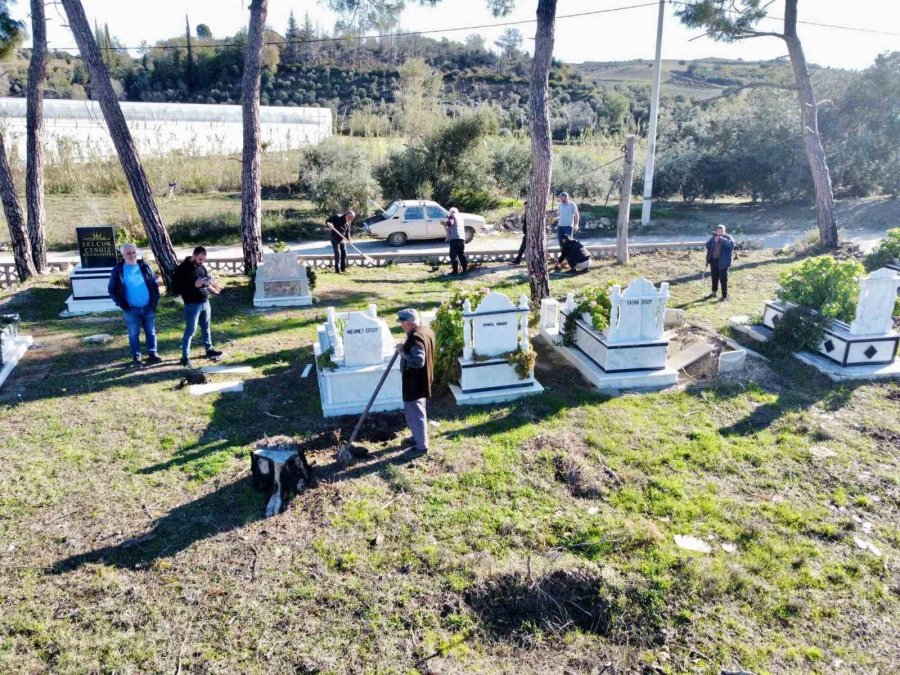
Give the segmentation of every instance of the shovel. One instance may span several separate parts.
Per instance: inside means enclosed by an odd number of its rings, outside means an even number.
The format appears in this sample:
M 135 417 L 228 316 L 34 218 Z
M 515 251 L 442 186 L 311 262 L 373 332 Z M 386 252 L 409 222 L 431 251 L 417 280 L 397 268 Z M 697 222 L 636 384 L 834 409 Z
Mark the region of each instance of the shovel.
M 699 279 L 697 283 L 702 286 L 704 281 L 706 268 L 708 264 L 709 263 L 705 262 L 703 270 Z
M 337 460 L 338 464 L 342 467 L 346 467 L 349 463 L 351 458 L 353 445 L 365 419 L 369 411 L 381 389 L 398 356 L 399 352 L 395 351 L 390 361 L 367 404 L 356 425 L 352 432 L 348 442 L 341 447 L 338 453 Z

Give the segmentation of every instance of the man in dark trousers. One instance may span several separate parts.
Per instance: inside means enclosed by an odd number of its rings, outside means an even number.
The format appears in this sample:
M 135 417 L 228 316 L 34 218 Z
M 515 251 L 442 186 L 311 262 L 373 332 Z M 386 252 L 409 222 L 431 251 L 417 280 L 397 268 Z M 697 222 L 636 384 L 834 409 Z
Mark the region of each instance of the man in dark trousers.
M 561 248 L 560 255 L 558 259 L 558 265 L 563 263 L 567 264 L 570 269 L 570 273 L 584 273 L 589 270 L 591 263 L 591 257 L 582 243 L 566 234 L 563 234 L 561 238 Z
M 415 444 L 406 450 L 406 457 L 413 458 L 425 455 L 428 450 L 428 430 L 426 404 L 432 393 L 433 367 L 435 336 L 430 328 L 420 325 L 418 312 L 413 309 L 403 309 L 398 312 L 398 318 L 407 336 L 405 342 L 397 344 L 397 348 L 401 361 L 400 365 L 401 369 L 402 391 L 406 420 Z
M 720 302 L 728 302 L 728 272 L 732 262 L 735 242 L 726 232 L 725 226 L 721 224 L 716 227 L 714 234 L 706 243 L 706 263 L 710 265 L 712 288 L 710 297 L 715 299 L 720 283 L 722 291 Z
M 123 314 L 127 328 L 133 366 L 142 367 L 141 355 L 140 332 L 143 327 L 148 355 L 146 363 L 152 365 L 160 363 L 162 359 L 157 355 L 157 339 L 155 327 L 155 314 L 160 296 L 156 275 L 147 263 L 138 258 L 138 251 L 134 243 L 125 243 L 120 249 L 123 259 L 112 270 L 108 286 L 109 295 L 116 305 L 123 310 Z
M 341 273 L 346 271 L 346 263 L 347 257 L 346 246 L 351 240 L 351 235 L 350 231 L 352 222 L 356 215 L 351 209 L 343 214 L 334 214 L 326 220 L 326 226 L 330 232 L 331 242 L 334 251 L 335 267 L 335 273 Z
M 183 299 L 186 325 L 182 340 L 182 356 L 180 364 L 188 368 L 193 368 L 190 359 L 191 342 L 199 323 L 204 343 L 206 358 L 217 359 L 222 356 L 222 352 L 213 348 L 210 331 L 211 313 L 209 294 L 218 288 L 204 265 L 207 254 L 205 247 L 197 246 L 192 255 L 185 258 L 175 271 L 175 287 Z
M 447 233 L 447 240 L 449 244 L 449 253 L 453 275 L 459 275 L 460 269 L 464 275 L 468 268 L 468 261 L 465 252 L 465 232 L 463 223 L 457 208 L 452 207 L 444 224 L 445 229 Z
M 513 262 L 514 266 L 520 264 L 526 248 L 527 236 L 527 200 L 524 204 L 525 209 L 525 213 L 523 213 L 522 226 L 522 240 L 516 257 Z

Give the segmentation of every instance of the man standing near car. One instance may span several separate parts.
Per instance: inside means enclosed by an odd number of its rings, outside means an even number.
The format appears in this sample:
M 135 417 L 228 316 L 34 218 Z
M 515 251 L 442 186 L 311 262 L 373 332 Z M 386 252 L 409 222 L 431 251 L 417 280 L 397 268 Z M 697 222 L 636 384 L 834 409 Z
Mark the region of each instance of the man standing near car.
M 192 368 L 190 358 L 191 342 L 199 323 L 204 343 L 206 358 L 217 359 L 222 356 L 223 352 L 213 349 L 210 330 L 211 318 L 211 307 L 208 294 L 214 289 L 214 282 L 204 264 L 207 254 L 205 247 L 199 246 L 193 250 L 193 254 L 185 258 L 175 271 L 175 287 L 183 299 L 185 315 L 185 329 L 182 339 L 182 357 L 179 365 Z
M 398 343 L 396 348 L 400 358 L 402 389 L 405 416 L 414 444 L 406 450 L 406 456 L 411 459 L 427 454 L 428 448 L 428 430 L 426 404 L 432 393 L 433 367 L 435 336 L 430 328 L 420 325 L 418 312 L 414 309 L 403 309 L 398 312 L 398 319 L 407 337 L 403 343 Z
M 465 253 L 465 234 L 462 220 L 456 207 L 452 207 L 444 224 L 447 234 L 447 240 L 449 243 L 449 253 L 452 269 L 452 274 L 457 276 L 460 272 L 460 267 L 463 274 L 467 273 L 468 265 L 467 257 Z
M 569 199 L 568 193 L 564 191 L 560 193 L 559 216 L 557 226 L 558 245 L 562 248 L 562 239 L 564 235 L 568 235 L 572 239 L 578 230 L 580 215 L 577 207 L 573 201 Z
M 142 367 L 140 333 L 143 327 L 148 355 L 146 363 L 152 365 L 160 363 L 162 359 L 157 355 L 157 338 L 155 328 L 155 313 L 160 296 L 156 275 L 147 263 L 138 258 L 138 251 L 134 243 L 124 243 L 120 249 L 123 259 L 112 270 L 108 286 L 108 293 L 115 304 L 122 309 L 127 328 L 133 367 Z
M 721 283 L 722 294 L 719 302 L 728 302 L 728 272 L 732 262 L 735 241 L 726 232 L 725 226 L 721 224 L 716 227 L 712 237 L 706 243 L 707 256 L 706 263 L 710 265 L 712 288 L 709 297 L 715 299 L 719 284 Z
M 356 214 L 351 210 L 349 210 L 343 214 L 334 214 L 326 220 L 326 226 L 330 232 L 331 242 L 334 253 L 335 265 L 335 272 L 340 274 L 346 271 L 346 263 L 347 257 L 346 246 L 351 240 L 351 224 Z

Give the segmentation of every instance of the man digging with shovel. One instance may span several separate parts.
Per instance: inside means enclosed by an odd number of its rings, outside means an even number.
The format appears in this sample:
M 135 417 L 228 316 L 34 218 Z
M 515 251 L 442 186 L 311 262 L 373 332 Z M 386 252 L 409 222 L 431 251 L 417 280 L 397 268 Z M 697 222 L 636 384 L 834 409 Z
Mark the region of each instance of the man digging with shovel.
M 435 336 L 430 328 L 420 325 L 418 312 L 414 309 L 403 309 L 398 312 L 398 318 L 408 338 L 402 343 L 398 343 L 396 348 L 401 360 L 402 393 L 404 404 L 404 411 L 414 444 L 406 449 L 405 456 L 411 459 L 425 455 L 428 450 L 428 430 L 426 404 L 432 393 L 433 367 Z
M 335 272 L 339 274 L 346 271 L 347 257 L 347 244 L 351 243 L 350 234 L 351 224 L 356 214 L 351 210 L 349 210 L 343 214 L 334 214 L 326 220 L 326 227 L 330 231 L 331 243 L 334 251 L 335 267 Z

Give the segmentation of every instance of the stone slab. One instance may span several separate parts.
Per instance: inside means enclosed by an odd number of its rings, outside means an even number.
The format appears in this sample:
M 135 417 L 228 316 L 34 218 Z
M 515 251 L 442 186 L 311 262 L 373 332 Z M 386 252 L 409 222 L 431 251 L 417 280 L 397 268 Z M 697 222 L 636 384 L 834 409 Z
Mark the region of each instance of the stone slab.
M 891 364 L 864 366 L 855 366 L 841 367 L 825 358 L 808 352 L 800 352 L 793 354 L 797 359 L 815 368 L 834 381 L 839 382 L 843 381 L 866 380 L 900 379 L 900 359 L 895 359 Z
M 733 350 L 743 350 L 747 356 L 769 362 L 769 358 L 729 338 L 723 338 L 726 344 Z
M 2 368 L 0 368 L 0 387 L 1 387 L 28 349 L 33 343 L 33 337 L 29 335 L 19 335 L 14 340 L 14 347 L 6 354 Z
M 545 388 L 536 381 L 532 381 L 527 387 L 509 388 L 469 393 L 464 393 L 458 385 L 450 384 L 450 388 L 458 405 L 479 405 L 505 402 L 528 396 L 542 394 Z
M 731 372 L 743 370 L 746 363 L 747 351 L 743 349 L 736 349 L 738 350 L 721 352 L 718 361 L 718 372 L 722 373 L 727 372 Z
M 209 374 L 248 374 L 252 372 L 252 367 L 244 365 L 218 365 L 216 366 L 208 366 L 201 368 L 201 372 Z
M 732 328 L 751 339 L 760 342 L 767 342 L 772 336 L 772 330 L 764 326 L 757 324 L 752 324 L 746 325 L 740 324 L 736 324 L 731 326 Z
M 66 308 L 59 313 L 60 318 L 65 318 L 99 313 L 114 312 L 122 312 L 110 298 L 91 300 L 76 300 L 71 294 L 66 302 Z
M 679 327 L 685 324 L 686 310 L 668 308 L 665 310 L 664 321 L 664 328 L 668 328 Z
M 703 358 L 715 350 L 714 346 L 705 342 L 698 342 L 690 345 L 684 349 L 669 357 L 668 365 L 676 370 L 680 370 L 689 366 Z
M 311 295 L 306 296 L 271 297 L 265 298 L 254 298 L 254 307 L 261 308 L 286 307 L 295 307 L 310 306 L 314 303 Z
M 244 391 L 244 385 L 243 381 L 227 381 L 225 382 L 211 383 L 191 385 L 189 390 L 191 395 L 197 396 L 216 393 L 239 393 Z

